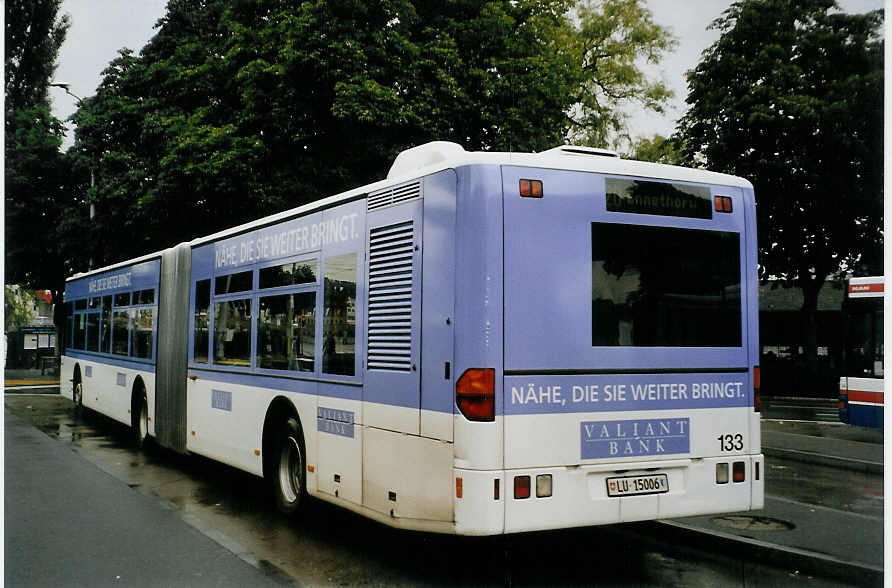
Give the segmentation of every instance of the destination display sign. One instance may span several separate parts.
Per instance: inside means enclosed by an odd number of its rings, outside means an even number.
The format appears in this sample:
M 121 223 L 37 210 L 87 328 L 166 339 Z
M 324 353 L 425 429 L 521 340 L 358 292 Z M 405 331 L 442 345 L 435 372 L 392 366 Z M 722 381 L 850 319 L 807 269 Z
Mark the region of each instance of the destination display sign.
M 606 207 L 607 211 L 707 219 L 712 218 L 712 208 L 711 191 L 709 187 L 654 181 L 638 180 L 622 178 L 606 178 Z

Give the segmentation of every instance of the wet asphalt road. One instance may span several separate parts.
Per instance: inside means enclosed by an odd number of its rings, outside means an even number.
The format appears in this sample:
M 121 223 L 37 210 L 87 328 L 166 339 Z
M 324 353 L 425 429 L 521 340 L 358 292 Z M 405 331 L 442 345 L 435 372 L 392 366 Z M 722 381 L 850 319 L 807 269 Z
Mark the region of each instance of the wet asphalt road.
M 743 547 L 739 553 L 711 553 L 652 538 L 653 523 L 580 529 L 494 538 L 466 538 L 406 532 L 391 529 L 320 501 L 310 501 L 309 508 L 299 519 L 287 520 L 276 511 L 261 479 L 196 456 L 182 456 L 153 446 L 140 453 L 129 444 L 129 429 L 95 413 L 75 414 L 71 402 L 57 395 L 5 394 L 5 408 L 117 479 L 123 487 L 157 499 L 159 511 L 169 508 L 184 521 L 255 566 L 275 583 L 290 582 L 312 585 L 432 585 L 483 584 L 551 585 L 588 584 L 627 586 L 766 586 L 789 585 L 828 586 L 849 585 L 750 562 Z M 804 466 L 794 462 L 774 462 L 766 472 L 768 488 L 795 499 L 882 517 L 882 477 Z M 863 495 L 852 496 L 841 488 L 863 488 Z M 7 552 L 6 567 L 16 565 Z M 57 562 L 53 565 L 77 565 L 77 562 Z M 6 470 L 7 480 L 16 473 Z M 18 442 L 7 437 L 7 445 Z

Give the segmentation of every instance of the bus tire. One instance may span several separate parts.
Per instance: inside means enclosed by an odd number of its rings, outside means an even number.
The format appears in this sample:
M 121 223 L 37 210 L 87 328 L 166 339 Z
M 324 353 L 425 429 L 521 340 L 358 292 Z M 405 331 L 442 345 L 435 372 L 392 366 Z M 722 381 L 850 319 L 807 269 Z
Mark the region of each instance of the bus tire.
M 271 481 L 277 507 L 281 512 L 287 515 L 293 515 L 297 513 L 302 505 L 306 500 L 306 467 L 304 445 L 301 429 L 296 419 L 292 417 L 282 421 L 276 434 L 271 475 Z
M 72 398 L 76 415 L 77 414 L 83 414 L 83 385 L 80 370 L 76 367 L 73 379 Z
M 149 436 L 148 417 L 148 408 L 147 395 L 143 385 L 139 385 L 134 395 L 133 404 L 133 431 L 136 447 L 141 449 L 145 446 Z

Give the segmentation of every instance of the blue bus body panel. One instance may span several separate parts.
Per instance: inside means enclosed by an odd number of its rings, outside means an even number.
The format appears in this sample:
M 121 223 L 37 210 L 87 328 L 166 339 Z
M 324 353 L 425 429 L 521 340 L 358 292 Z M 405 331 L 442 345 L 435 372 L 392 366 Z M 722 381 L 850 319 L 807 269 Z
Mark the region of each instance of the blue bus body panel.
M 747 311 L 747 298 L 752 296 L 752 272 L 747 269 L 753 254 L 746 249 L 746 230 L 742 189 L 713 186 L 711 192 L 733 197 L 740 204 L 733 214 L 716 214 L 710 219 L 689 218 L 607 211 L 605 201 L 605 176 L 591 173 L 505 167 L 503 171 L 505 190 L 505 372 L 528 371 L 612 370 L 746 369 L 753 352 L 754 316 Z M 736 347 L 627 347 L 593 346 L 591 329 L 592 295 L 592 223 L 611 223 L 731 232 L 739 234 L 741 284 L 747 286 L 740 299 L 742 342 Z M 544 198 L 521 198 L 517 192 L 518 181 L 531 175 L 544 184 Z
M 100 274 L 78 279 L 73 279 L 66 284 L 65 293 L 65 301 L 71 301 L 80 298 L 112 294 L 119 292 L 143 290 L 158 287 L 160 272 L 160 260 L 155 259 L 143 262 L 132 266 L 119 268 Z
M 477 165 L 457 168 L 458 181 L 456 216 L 456 265 L 458 277 L 455 286 L 455 382 L 469 368 L 494 368 L 497 374 L 502 373 L 504 356 L 503 349 L 503 236 L 499 229 L 502 225 L 503 205 L 500 167 L 493 165 Z M 495 414 L 501 414 L 503 409 L 502 380 L 497 377 L 495 383 Z

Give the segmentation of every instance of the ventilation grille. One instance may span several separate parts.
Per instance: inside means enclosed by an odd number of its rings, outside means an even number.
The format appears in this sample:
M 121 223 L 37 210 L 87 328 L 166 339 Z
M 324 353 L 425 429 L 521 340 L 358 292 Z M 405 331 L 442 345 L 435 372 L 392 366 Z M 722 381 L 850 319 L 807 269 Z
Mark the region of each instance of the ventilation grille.
M 371 229 L 369 251 L 368 358 L 368 369 L 410 372 L 412 368 L 412 320 L 413 302 L 412 298 L 413 284 L 414 232 L 412 220 L 394 225 Z
M 404 185 L 369 194 L 367 201 L 367 210 L 370 211 L 416 199 L 421 197 L 421 182 L 415 182 L 413 183 Z

